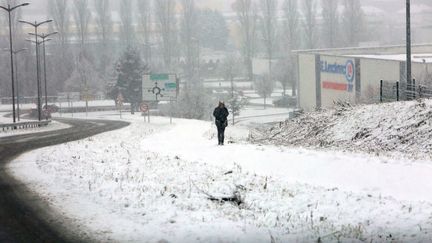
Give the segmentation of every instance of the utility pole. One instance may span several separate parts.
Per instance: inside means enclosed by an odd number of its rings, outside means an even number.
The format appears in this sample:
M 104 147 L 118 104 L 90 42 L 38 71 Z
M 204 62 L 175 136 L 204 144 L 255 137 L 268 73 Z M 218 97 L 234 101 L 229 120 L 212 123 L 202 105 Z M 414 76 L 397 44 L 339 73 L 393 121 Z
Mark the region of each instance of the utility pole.
M 231 106 L 232 112 L 232 123 L 234 127 L 235 124 L 235 112 L 236 112 L 235 110 L 236 108 L 232 106 L 235 105 L 234 96 L 235 98 L 234 89 L 234 80 L 232 72 L 232 67 L 230 67 L 231 71 L 230 69 L 230 75 L 231 91 L 231 97 L 232 101 L 233 101 L 231 105 L 232 107 Z
M 406 79 L 408 87 L 409 87 L 408 90 L 410 93 L 415 90 L 414 89 L 412 79 L 412 70 L 411 49 L 411 17 L 410 4 L 410 0 L 406 0 L 406 56 L 407 54 L 406 61 Z

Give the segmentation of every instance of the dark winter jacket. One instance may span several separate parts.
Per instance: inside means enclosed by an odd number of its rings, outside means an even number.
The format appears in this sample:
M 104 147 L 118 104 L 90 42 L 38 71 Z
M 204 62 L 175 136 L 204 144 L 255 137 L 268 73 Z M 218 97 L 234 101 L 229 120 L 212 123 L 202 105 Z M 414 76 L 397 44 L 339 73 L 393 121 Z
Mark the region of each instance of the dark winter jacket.
M 226 124 L 227 122 L 227 118 L 229 114 L 228 109 L 225 107 L 222 108 L 218 107 L 214 109 L 213 115 L 214 116 L 216 120 L 216 124 L 220 123 L 221 124 Z

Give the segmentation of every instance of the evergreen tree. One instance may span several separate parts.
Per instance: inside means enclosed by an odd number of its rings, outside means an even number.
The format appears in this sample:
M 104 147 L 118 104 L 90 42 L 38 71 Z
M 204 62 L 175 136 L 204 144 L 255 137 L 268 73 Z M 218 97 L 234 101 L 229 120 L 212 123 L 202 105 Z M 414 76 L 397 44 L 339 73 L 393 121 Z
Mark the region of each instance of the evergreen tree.
M 131 109 L 132 115 L 138 107 L 142 99 L 142 78 L 143 74 L 147 71 L 147 66 L 143 62 L 137 49 L 130 47 L 129 46 L 119 59 L 117 66 L 118 75 L 117 80 L 117 86 L 116 84 L 117 94 L 112 98 L 116 98 L 119 93 L 121 93 L 125 100 L 127 102 L 131 104 Z

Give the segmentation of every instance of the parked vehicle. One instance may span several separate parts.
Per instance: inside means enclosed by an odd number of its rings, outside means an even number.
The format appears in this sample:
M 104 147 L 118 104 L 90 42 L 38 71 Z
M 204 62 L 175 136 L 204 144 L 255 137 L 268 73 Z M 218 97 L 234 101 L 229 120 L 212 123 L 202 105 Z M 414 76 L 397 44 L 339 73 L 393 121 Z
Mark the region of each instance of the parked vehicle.
M 277 99 L 273 101 L 274 106 L 276 107 L 280 107 L 289 108 L 296 107 L 297 103 L 297 99 L 296 97 L 288 96 L 284 96 L 282 97 Z
M 44 105 L 43 109 L 46 110 L 47 110 L 51 113 L 57 113 L 59 111 L 59 107 L 53 104 L 51 105 L 47 105 L 49 106 Z
M 50 119 L 52 118 L 50 110 L 43 109 L 45 110 L 42 111 L 41 118 L 41 119 L 45 120 L 46 119 Z M 31 109 L 29 115 L 31 119 L 38 119 L 38 110 L 36 109 Z

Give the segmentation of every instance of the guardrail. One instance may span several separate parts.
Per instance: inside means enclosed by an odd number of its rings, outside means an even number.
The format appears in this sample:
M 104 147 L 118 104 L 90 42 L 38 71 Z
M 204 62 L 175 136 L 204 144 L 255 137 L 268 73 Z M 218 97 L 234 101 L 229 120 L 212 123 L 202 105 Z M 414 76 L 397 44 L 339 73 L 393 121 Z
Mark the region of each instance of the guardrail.
M 87 111 L 88 112 L 97 112 L 110 111 L 114 111 L 118 110 L 118 107 L 116 106 L 89 106 L 86 110 L 86 107 L 80 107 L 65 107 L 59 108 L 59 112 L 62 113 L 83 113 Z M 125 110 L 130 110 L 130 105 L 125 105 L 121 108 Z
M 2 131 L 6 131 L 20 129 L 34 128 L 38 127 L 47 126 L 51 123 L 51 120 L 46 120 L 48 121 L 40 121 L 42 122 L 37 121 L 25 122 L 21 122 L 13 124 L 0 124 L 0 128 Z

